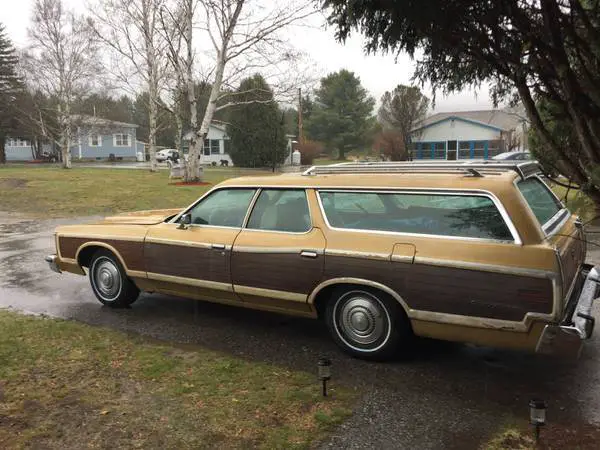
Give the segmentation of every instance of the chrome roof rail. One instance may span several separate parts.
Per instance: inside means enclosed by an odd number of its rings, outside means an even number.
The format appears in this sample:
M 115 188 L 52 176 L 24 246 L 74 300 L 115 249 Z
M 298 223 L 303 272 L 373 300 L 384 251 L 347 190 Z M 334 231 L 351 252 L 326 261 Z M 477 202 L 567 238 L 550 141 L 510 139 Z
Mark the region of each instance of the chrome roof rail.
M 312 166 L 303 172 L 304 177 L 324 174 L 381 173 L 452 173 L 462 173 L 466 176 L 482 177 L 486 174 L 497 174 L 508 171 L 516 171 L 522 179 L 540 171 L 540 166 L 536 161 L 520 162 L 489 161 L 475 162 L 454 162 L 422 161 L 416 162 L 348 162 L 319 166 Z

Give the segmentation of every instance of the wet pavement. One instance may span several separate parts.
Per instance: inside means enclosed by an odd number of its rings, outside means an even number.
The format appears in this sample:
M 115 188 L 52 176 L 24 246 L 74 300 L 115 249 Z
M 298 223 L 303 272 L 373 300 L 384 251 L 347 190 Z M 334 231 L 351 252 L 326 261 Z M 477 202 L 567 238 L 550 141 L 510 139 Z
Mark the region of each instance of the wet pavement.
M 349 358 L 339 351 L 331 341 L 324 326 L 318 322 L 153 294 L 143 294 L 131 309 L 113 310 L 99 304 L 90 289 L 86 277 L 51 272 L 43 260 L 44 256 L 54 251 L 52 231 L 56 225 L 67 221 L 35 221 L 0 213 L 0 307 L 64 318 L 141 334 L 171 342 L 205 347 L 250 360 L 269 362 L 283 367 L 315 372 L 317 359 L 324 354 L 333 360 L 333 390 L 337 381 L 355 387 L 362 397 L 353 416 L 322 444 L 322 448 L 370 448 L 459 449 L 476 448 L 489 436 L 508 422 L 528 417 L 528 399 L 539 396 L 548 401 L 548 423 L 600 423 L 600 343 L 598 335 L 587 342 L 580 360 L 568 362 L 535 355 L 426 340 L 418 342 L 415 356 L 406 361 L 384 364 L 369 363 Z M 591 258 L 600 263 L 600 253 L 593 251 Z

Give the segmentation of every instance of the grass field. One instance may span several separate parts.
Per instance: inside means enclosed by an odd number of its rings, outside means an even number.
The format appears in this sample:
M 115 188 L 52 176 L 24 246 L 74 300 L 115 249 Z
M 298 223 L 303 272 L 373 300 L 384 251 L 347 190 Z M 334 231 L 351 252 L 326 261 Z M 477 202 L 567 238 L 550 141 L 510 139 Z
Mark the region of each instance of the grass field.
M 27 316 L 0 310 L 0 448 L 222 448 L 304 448 L 323 437 L 328 431 L 350 414 L 356 393 L 333 384 L 330 397 L 322 398 L 316 374 L 292 371 L 262 363 L 251 363 L 200 348 L 180 348 L 148 341 L 142 338 L 73 322 Z
M 63 217 L 101 215 L 124 211 L 181 207 L 187 206 L 215 184 L 234 176 L 270 174 L 270 172 L 232 168 L 227 169 L 209 168 L 205 170 L 205 181 L 211 185 L 201 186 L 177 186 L 169 184 L 168 171 L 164 170 L 154 173 L 144 170 L 85 168 L 76 167 L 68 171 L 57 167 L 10 166 L 0 167 L 0 211 L 20 212 L 36 217 Z

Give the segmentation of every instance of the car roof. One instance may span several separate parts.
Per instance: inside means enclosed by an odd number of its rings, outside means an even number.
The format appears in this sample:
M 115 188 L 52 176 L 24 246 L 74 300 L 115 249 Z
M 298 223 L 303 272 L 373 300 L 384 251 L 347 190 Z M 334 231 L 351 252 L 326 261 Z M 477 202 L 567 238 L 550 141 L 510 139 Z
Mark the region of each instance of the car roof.
M 219 187 L 272 187 L 329 188 L 384 189 L 388 188 L 395 189 L 444 189 L 461 190 L 470 189 L 494 191 L 513 183 L 519 176 L 515 171 L 487 171 L 484 176 L 474 176 L 463 173 L 395 173 L 391 174 L 373 173 L 353 173 L 333 174 L 303 175 L 299 173 L 261 176 L 247 176 L 229 179 L 219 184 Z

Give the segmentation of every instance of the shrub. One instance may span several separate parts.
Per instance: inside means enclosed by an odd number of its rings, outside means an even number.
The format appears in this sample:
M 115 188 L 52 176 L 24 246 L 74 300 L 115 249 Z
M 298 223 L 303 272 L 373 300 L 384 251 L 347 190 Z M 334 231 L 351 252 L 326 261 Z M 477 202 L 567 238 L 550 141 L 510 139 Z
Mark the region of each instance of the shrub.
M 312 165 L 313 161 L 317 156 L 323 152 L 323 146 L 320 142 L 308 140 L 306 140 L 302 143 L 297 145 L 297 149 L 301 152 L 301 165 Z

